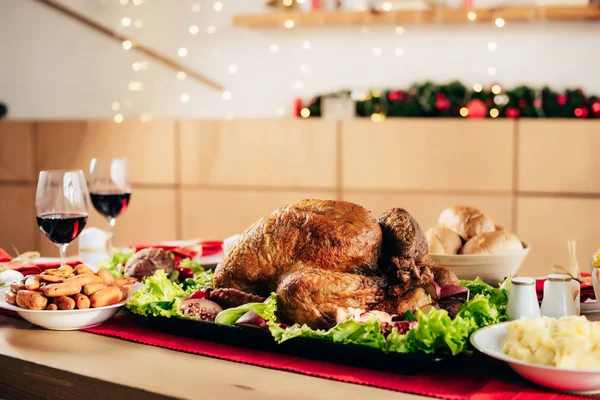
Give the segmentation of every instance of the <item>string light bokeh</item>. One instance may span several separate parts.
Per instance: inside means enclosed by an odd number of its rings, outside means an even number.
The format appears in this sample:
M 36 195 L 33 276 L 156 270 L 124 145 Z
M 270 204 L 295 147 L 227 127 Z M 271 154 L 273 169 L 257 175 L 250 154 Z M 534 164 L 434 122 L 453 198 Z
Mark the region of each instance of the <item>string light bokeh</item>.
M 515 59 L 516 29 L 522 32 L 535 28 L 516 28 L 505 20 L 500 8 L 489 22 L 479 22 L 477 12 L 464 10 L 465 24 L 453 26 L 451 31 L 443 24 L 421 24 L 417 21 L 399 24 L 328 27 L 307 29 L 293 19 L 282 20 L 280 29 L 265 30 L 233 27 L 231 20 L 235 14 L 273 12 L 257 2 L 198 0 L 184 0 L 167 6 L 150 0 L 103 0 L 112 5 L 97 15 L 98 22 L 109 26 L 130 39 L 122 42 L 122 58 L 126 65 L 120 69 L 119 81 L 124 91 L 115 91 L 114 97 L 105 99 L 106 109 L 118 120 L 138 119 L 148 121 L 155 116 L 196 116 L 240 118 L 254 115 L 289 118 L 294 115 L 294 101 L 297 97 L 307 100 L 314 95 L 348 88 L 356 92 L 377 88 L 408 87 L 411 83 L 428 79 L 439 81 L 459 79 L 478 89 L 497 87 L 496 104 L 501 104 L 503 85 L 517 81 L 519 66 L 505 60 Z M 215 92 L 182 71 L 168 70 L 158 62 L 137 52 L 135 47 L 141 43 L 222 84 L 227 89 Z M 90 14 L 91 6 L 89 1 L 59 0 Z M 382 2 L 382 12 L 393 9 L 395 2 Z M 164 20 L 177 21 L 177 26 L 165 25 Z M 373 120 L 382 120 L 385 115 L 376 115 Z M 539 77 L 539 81 L 552 83 L 547 78 Z M 439 60 L 435 60 L 432 53 L 439 53 Z M 527 77 L 535 76 L 530 67 Z M 113 109 L 114 102 L 120 104 L 120 108 Z M 253 99 L 264 94 L 264 100 Z M 454 54 L 448 50 L 450 43 Z M 304 5 L 311 2 L 297 1 Z
M 220 1 L 209 1 L 208 4 L 192 3 L 190 7 L 191 13 L 200 13 L 203 9 L 220 13 L 226 6 Z M 295 92 L 302 92 L 305 88 L 304 81 L 311 68 L 306 64 L 300 64 L 299 69 L 302 79 L 295 79 L 290 81 L 290 87 Z M 197 22 L 193 21 L 187 27 L 188 34 L 194 36 L 199 35 L 201 29 Z M 384 56 L 384 47 L 375 45 L 372 49 L 372 56 L 379 57 Z M 131 91 L 139 91 L 143 90 L 143 84 L 138 81 L 133 81 L 128 84 Z M 393 31 L 398 38 L 404 36 L 406 32 L 406 26 L 394 26 Z M 182 46 L 177 49 L 178 58 L 185 58 L 190 54 L 187 47 Z M 396 45 L 391 52 L 397 57 L 405 56 L 405 48 Z M 280 45 L 273 43 L 268 46 L 268 52 L 274 56 L 280 52 Z M 287 107 L 283 104 L 275 108 L 275 115 L 280 117 L 286 115 Z M 213 22 L 205 27 L 206 34 L 213 35 L 217 32 L 217 27 Z M 238 75 L 238 64 L 232 63 L 227 68 L 229 75 Z M 123 16 L 121 20 L 122 27 L 130 27 L 134 21 L 128 16 Z M 293 19 L 286 19 L 283 24 L 286 29 L 291 30 L 297 25 Z M 492 40 L 486 45 L 490 53 L 498 50 L 497 42 Z M 181 103 L 187 103 L 191 100 L 189 93 L 183 92 L 179 95 Z M 308 40 L 303 40 L 300 47 L 304 50 L 312 50 L 312 42 Z M 466 11 L 466 18 L 470 21 L 476 21 L 478 15 L 473 11 Z M 182 82 L 187 80 L 187 74 L 181 71 L 176 73 L 176 80 Z M 231 91 L 225 90 L 222 94 L 223 101 L 230 101 L 233 95 Z M 393 5 L 389 2 L 383 2 L 381 8 L 384 12 L 392 10 Z M 499 17 L 494 20 L 495 27 L 503 28 L 506 22 Z M 381 113 L 374 113 L 372 117 L 373 121 L 381 121 L 386 117 Z M 141 62 L 136 61 L 132 65 L 132 70 L 138 72 L 142 70 Z M 371 31 L 370 27 L 363 25 L 360 29 L 361 35 L 368 35 Z M 486 70 L 488 75 L 493 76 L 497 71 L 495 66 L 489 65 Z M 473 87 L 475 91 L 479 92 L 484 89 L 481 83 L 474 83 Z M 133 43 L 126 40 L 123 44 L 124 49 L 133 49 Z M 308 109 L 302 109 L 300 113 L 304 119 L 310 115 Z M 500 94 L 501 88 L 497 84 L 493 86 L 494 93 Z M 284 6 L 291 6 L 294 0 L 282 0 Z M 213 49 L 212 55 L 215 59 L 221 52 L 217 49 Z M 134 20 L 139 27 L 143 26 L 143 21 L 139 19 Z M 233 118 L 233 112 L 227 112 L 228 119 Z M 128 5 L 128 1 L 121 0 L 121 5 Z M 148 114 L 144 113 L 144 117 L 139 119 L 148 120 Z M 462 116 L 467 116 L 469 111 L 461 112 Z M 137 4 L 131 3 L 135 6 L 142 4 L 137 0 Z M 300 0 L 297 4 L 302 4 L 305 2 Z M 115 117 L 115 121 L 123 119 Z M 474 66 L 474 70 L 479 68 Z

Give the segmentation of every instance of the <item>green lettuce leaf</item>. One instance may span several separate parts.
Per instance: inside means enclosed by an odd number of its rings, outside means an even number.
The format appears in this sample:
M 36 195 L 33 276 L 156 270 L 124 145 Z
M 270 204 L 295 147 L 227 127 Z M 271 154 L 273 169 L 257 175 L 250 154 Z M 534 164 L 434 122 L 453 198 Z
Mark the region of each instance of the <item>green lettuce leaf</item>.
M 301 326 L 296 325 L 283 329 L 278 323 L 272 322 L 267 323 L 272 335 L 278 343 L 297 337 L 306 337 L 327 340 L 339 343 L 365 345 L 387 352 L 438 354 L 449 354 L 456 355 L 462 353 L 470 354 L 471 350 L 468 340 L 471 333 L 482 327 L 507 320 L 506 307 L 508 296 L 508 288 L 505 284 L 499 288 L 494 288 L 478 278 L 473 281 L 461 281 L 461 285 L 466 286 L 474 297 L 463 304 L 456 317 L 452 320 L 445 310 L 432 309 L 426 314 L 417 309 L 416 315 L 411 312 L 405 314 L 403 318 L 408 321 L 416 319 L 417 323 L 407 334 L 401 334 L 395 329 L 385 337 L 380 331 L 380 323 L 374 319 L 362 324 L 350 319 L 335 326 L 328 330 L 314 330 L 305 325 Z
M 278 324 L 274 322 L 267 322 L 272 335 L 279 344 L 296 337 L 305 337 L 322 339 L 337 343 L 362 345 L 379 349 L 386 351 L 387 347 L 386 340 L 380 329 L 380 325 L 378 319 L 371 319 L 364 323 L 357 322 L 351 317 L 345 321 L 340 323 L 328 330 L 314 330 L 305 325 L 295 325 L 287 328 L 283 328 Z
M 461 286 L 463 286 L 469 289 L 470 293 L 475 295 L 480 294 L 489 296 L 491 302 L 495 305 L 500 307 L 504 306 L 505 307 L 508 300 L 508 292 L 507 287 L 510 285 L 505 282 L 499 288 L 495 288 L 482 281 L 479 277 L 472 281 L 468 281 L 462 280 L 460 282 Z M 507 280 L 509 283 L 510 281 L 508 278 Z
M 248 303 L 234 308 L 230 308 L 222 311 L 218 314 L 215 320 L 216 323 L 226 325 L 234 325 L 237 320 L 244 314 L 249 311 L 254 311 L 266 321 L 276 321 L 277 301 L 276 293 L 272 293 L 263 303 Z
M 188 258 L 182 260 L 178 265 L 183 268 L 191 268 L 194 274 L 194 279 L 187 279 L 182 282 L 183 288 L 189 296 L 195 292 L 195 291 L 213 287 L 213 270 L 205 270 L 201 265 L 201 264 Z
M 179 309 L 181 298 L 185 296 L 185 292 L 181 286 L 175 283 L 170 281 L 164 270 L 157 270 L 153 275 L 144 279 L 144 287 L 139 289 L 132 294 L 126 305 L 129 310 L 134 313 L 145 316 L 149 315 L 169 317 L 176 316 L 182 316 Z
M 113 248 L 113 255 L 111 259 L 102 261 L 99 264 L 99 268 L 104 268 L 108 270 L 115 278 L 123 278 L 123 268 L 126 263 L 129 259 L 135 253 L 134 249 L 123 249 Z
M 507 316 L 505 312 L 505 305 L 495 303 L 489 295 L 477 294 L 473 299 L 467 302 L 462 306 L 456 316 L 471 322 L 471 331 L 474 331 L 480 328 L 507 320 Z
M 412 321 L 416 321 L 417 319 L 414 313 L 410 310 L 409 310 L 403 315 L 402 319 L 403 321 L 407 321 L 411 322 Z
M 457 316 L 469 321 L 471 325 L 471 332 L 483 327 L 493 324 L 505 321 L 508 319 L 506 312 L 510 287 L 510 276 L 499 288 L 495 288 L 485 283 L 479 277 L 472 281 L 461 281 L 461 285 L 467 287 L 471 293 L 475 295 L 473 298 L 463 304 L 458 313 Z
M 464 351 L 470 331 L 470 322 L 458 317 L 452 320 L 446 311 L 434 309 L 425 314 L 418 310 L 417 315 L 418 323 L 405 335 L 401 335 L 394 331 L 387 338 L 389 350 L 402 353 L 415 353 L 419 352 L 429 354 L 449 353 L 453 355 L 456 355 Z

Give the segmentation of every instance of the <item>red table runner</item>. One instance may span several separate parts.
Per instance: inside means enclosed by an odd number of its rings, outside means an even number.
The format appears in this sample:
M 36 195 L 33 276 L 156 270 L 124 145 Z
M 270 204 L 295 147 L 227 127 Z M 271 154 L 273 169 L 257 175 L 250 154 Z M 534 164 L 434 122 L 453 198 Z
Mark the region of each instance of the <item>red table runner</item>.
M 553 392 L 533 385 L 517 375 L 506 364 L 477 354 L 459 363 L 451 361 L 447 364 L 443 363 L 416 375 L 406 375 L 360 368 L 250 349 L 173 335 L 155 331 L 137 323 L 128 314 L 119 314 L 112 319 L 99 326 L 81 330 L 86 332 L 125 340 L 142 344 L 214 358 L 343 382 L 368 386 L 400 392 L 451 400 L 543 400 L 575 400 L 583 397 Z M 16 312 L 0 309 L 0 314 L 17 317 Z
M 549 399 L 557 400 L 576 399 L 581 397 L 548 391 L 528 383 L 517 375 L 505 364 L 476 354 L 460 363 L 453 362 L 449 365 L 442 364 L 417 375 L 404 375 L 365 369 L 255 350 L 172 335 L 152 330 L 135 322 L 126 315 L 120 315 L 97 327 L 85 329 L 86 332 L 117 338 L 153 346 L 236 362 L 344 382 L 445 399 L 499 400 L 504 399 L 534 400 Z

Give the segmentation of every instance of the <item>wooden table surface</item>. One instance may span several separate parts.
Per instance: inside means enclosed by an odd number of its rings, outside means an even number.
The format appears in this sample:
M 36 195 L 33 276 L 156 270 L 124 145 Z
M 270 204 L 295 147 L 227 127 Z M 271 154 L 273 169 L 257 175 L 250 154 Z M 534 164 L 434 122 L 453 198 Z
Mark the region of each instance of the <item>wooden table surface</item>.
M 257 367 L 193 355 L 77 331 L 50 331 L 37 328 L 22 320 L 0 315 L 0 400 L 57 399 L 65 400 L 96 399 L 210 399 L 324 399 L 379 399 L 417 399 L 422 397 Z

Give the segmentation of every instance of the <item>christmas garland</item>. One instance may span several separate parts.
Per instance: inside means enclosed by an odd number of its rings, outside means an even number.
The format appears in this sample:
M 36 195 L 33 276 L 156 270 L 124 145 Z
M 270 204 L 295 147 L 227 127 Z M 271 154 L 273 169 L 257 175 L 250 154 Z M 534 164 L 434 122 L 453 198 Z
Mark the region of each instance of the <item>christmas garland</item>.
M 322 115 L 321 104 L 324 97 L 342 97 L 351 96 L 355 99 L 356 117 L 370 117 L 374 120 L 380 120 L 389 117 L 456 117 L 479 118 L 600 118 L 600 98 L 596 96 L 587 96 L 582 89 L 567 90 L 563 92 L 557 92 L 547 87 L 537 90 L 528 86 L 520 86 L 510 90 L 505 90 L 497 83 L 486 89 L 480 84 L 475 84 L 472 88 L 468 88 L 460 82 L 456 81 L 440 86 L 430 82 L 413 85 L 407 90 L 372 91 L 359 96 L 356 92 L 345 91 L 319 96 L 304 105 L 300 100 L 296 104 L 296 115 L 304 117 L 318 117 Z

